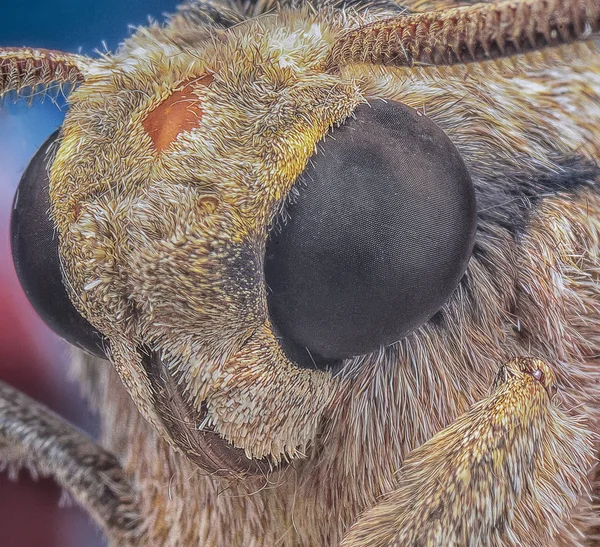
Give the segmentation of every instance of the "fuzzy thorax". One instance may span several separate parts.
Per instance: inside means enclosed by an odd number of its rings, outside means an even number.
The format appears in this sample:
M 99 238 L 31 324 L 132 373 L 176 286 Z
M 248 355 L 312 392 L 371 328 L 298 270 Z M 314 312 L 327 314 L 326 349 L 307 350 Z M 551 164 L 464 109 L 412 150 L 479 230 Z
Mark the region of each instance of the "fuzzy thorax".
M 591 437 L 582 424 L 562 413 L 556 393 L 556 379 L 548 365 L 538 360 L 526 358 L 511 361 L 500 369 L 492 392 L 447 428 L 409 455 L 396 477 L 398 487 L 361 516 L 342 543 L 343 547 L 366 545 L 376 547 L 414 545 L 475 545 L 498 546 L 507 544 L 529 546 L 550 544 L 581 496 L 586 494 L 585 472 L 592 460 Z M 535 515 L 537 525 L 533 525 L 528 515 Z

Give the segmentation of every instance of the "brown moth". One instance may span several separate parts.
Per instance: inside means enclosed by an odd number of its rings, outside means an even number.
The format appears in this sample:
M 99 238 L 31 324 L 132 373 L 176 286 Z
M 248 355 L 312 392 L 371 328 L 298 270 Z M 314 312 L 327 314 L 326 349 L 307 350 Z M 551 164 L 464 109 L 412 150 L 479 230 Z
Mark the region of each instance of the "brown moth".
M 24 175 L 15 204 L 13 252 L 18 273 L 34 305 L 58 332 L 87 351 L 74 350 L 73 364 L 87 395 L 102 417 L 103 434 L 98 444 L 10 386 L 0 383 L 0 462 L 52 476 L 90 513 L 114 546 L 592 545 L 600 541 L 595 464 L 600 446 L 600 193 L 600 57 L 594 42 L 600 31 L 600 3 L 596 0 L 520 0 L 458 5 L 449 0 L 266 2 L 243 4 L 221 0 L 199 0 L 184 5 L 166 24 L 139 29 L 117 52 L 94 59 L 66 53 L 20 48 L 0 50 L 0 95 L 38 93 L 57 85 L 69 90 L 69 110 L 61 130 L 42 148 Z

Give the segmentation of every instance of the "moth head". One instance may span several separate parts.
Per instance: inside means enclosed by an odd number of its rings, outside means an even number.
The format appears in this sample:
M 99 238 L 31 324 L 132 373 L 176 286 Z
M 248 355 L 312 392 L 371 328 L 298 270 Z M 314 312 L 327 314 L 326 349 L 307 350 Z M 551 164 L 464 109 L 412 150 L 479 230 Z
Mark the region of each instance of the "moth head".
M 401 102 L 365 101 L 361 80 L 344 76 L 342 66 L 361 62 L 391 64 L 467 62 L 531 47 L 517 44 L 519 19 L 513 22 L 510 47 L 483 33 L 454 49 L 435 34 L 445 25 L 430 22 L 437 16 L 450 24 L 486 11 L 480 7 L 368 24 L 343 34 L 341 20 L 312 20 L 283 13 L 287 20 L 260 19 L 218 33 L 191 49 L 154 31 L 140 32 L 114 56 L 91 60 L 38 51 L 24 62 L 13 49 L 3 56 L 3 75 L 13 73 L 13 89 L 28 81 L 23 72 L 80 84 L 70 96 L 70 108 L 61 130 L 44 145 L 25 173 L 14 205 L 13 254 L 19 275 L 34 304 L 57 331 L 71 341 L 110 358 L 141 412 L 170 442 L 212 473 L 259 472 L 305 454 L 335 397 L 336 370 L 346 362 L 391 344 L 422 326 L 446 303 L 468 265 L 476 228 L 475 197 L 468 170 L 455 146 L 438 126 Z M 557 38 L 548 27 L 547 44 Z M 596 9 L 589 17 L 598 28 Z

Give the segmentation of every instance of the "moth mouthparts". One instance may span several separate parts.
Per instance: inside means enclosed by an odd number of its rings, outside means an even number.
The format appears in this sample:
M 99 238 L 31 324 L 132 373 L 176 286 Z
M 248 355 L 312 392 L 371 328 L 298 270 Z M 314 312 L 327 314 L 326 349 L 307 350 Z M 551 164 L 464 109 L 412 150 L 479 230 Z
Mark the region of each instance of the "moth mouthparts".
M 210 427 L 206 427 L 208 410 L 204 402 L 199 409 L 186 398 L 181 387 L 171 373 L 168 366 L 161 358 L 159 352 L 141 347 L 142 364 L 153 387 L 154 406 L 172 442 L 195 464 L 210 473 L 219 476 L 242 476 L 264 475 L 281 467 L 267 459 L 251 459 L 246 456 L 243 449 L 235 447 Z

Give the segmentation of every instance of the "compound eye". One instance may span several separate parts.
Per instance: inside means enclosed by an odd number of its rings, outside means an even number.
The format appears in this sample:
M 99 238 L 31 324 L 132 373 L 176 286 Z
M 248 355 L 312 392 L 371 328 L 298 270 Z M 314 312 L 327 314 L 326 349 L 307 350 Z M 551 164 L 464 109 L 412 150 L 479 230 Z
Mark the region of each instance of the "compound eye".
M 30 162 L 21 179 L 14 199 L 11 220 L 11 243 L 13 260 L 17 274 L 24 291 L 35 310 L 52 330 L 67 341 L 76 346 L 100 357 L 105 357 L 103 338 L 76 310 L 69 299 L 62 276 L 58 248 L 58 235 L 49 216 L 50 203 L 49 198 L 49 177 L 48 172 L 54 144 L 58 137 L 59 131 L 55 131 L 44 143 Z
M 473 249 L 476 226 L 476 199 L 469 173 L 456 147 L 435 123 L 411 108 L 396 102 L 377 102 L 371 106 L 363 105 L 321 145 L 297 183 L 297 196 L 290 198 L 284 225 L 272 228 L 266 248 L 265 272 L 270 317 L 284 348 L 293 346 L 295 354 L 307 353 L 318 363 L 365 354 L 398 341 L 428 321 L 447 301 L 463 276 Z

